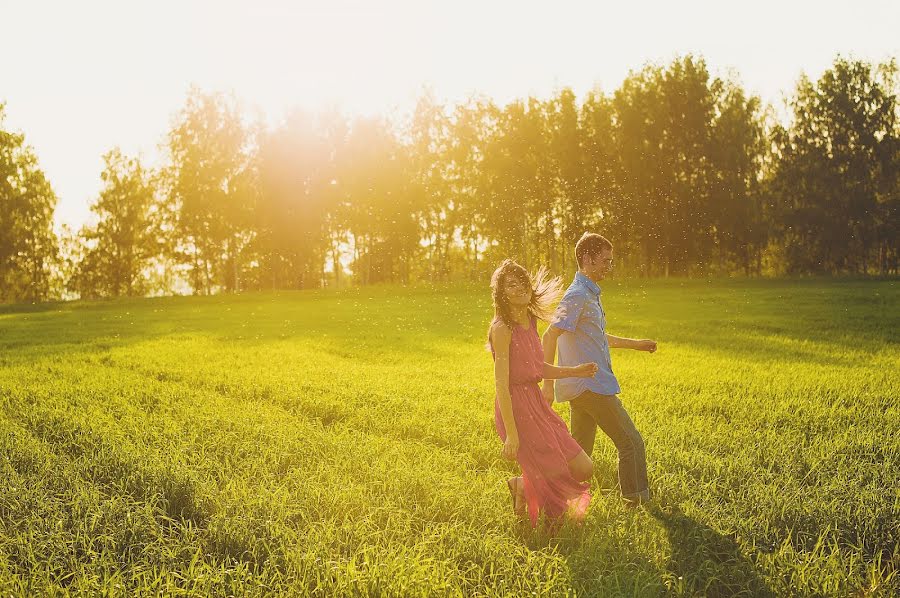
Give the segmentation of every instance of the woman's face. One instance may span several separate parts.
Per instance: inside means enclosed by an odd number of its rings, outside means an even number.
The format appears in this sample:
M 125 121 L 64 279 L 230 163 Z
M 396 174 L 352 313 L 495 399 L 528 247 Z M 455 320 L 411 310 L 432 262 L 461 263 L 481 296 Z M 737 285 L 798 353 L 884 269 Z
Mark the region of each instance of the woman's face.
M 531 299 L 532 294 L 532 290 L 529 282 L 518 275 L 511 273 L 504 275 L 502 281 L 504 294 L 510 305 L 518 307 L 524 307 L 528 305 Z

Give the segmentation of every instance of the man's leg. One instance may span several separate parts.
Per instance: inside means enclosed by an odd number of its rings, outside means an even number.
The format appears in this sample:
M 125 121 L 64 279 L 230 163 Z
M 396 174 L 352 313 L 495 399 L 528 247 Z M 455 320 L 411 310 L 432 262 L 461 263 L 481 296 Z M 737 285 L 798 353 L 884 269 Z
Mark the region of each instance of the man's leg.
M 588 391 L 569 401 L 570 410 L 571 432 L 572 436 L 582 448 L 589 458 L 592 454 L 598 424 L 596 399 L 597 395 Z
M 590 392 L 590 401 L 596 423 L 613 442 L 618 452 L 618 471 L 620 487 L 624 498 L 632 504 L 649 501 L 649 489 L 647 477 L 645 447 L 643 439 L 618 397 L 614 395 L 598 395 Z

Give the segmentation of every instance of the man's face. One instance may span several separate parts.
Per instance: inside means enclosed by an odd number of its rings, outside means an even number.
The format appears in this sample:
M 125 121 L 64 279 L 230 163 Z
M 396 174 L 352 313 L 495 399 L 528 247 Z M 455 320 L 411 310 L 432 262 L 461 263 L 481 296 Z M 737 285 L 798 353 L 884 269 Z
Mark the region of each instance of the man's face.
M 597 281 L 602 280 L 613 270 L 613 253 L 612 249 L 604 249 L 599 253 L 593 256 L 586 255 L 583 261 L 583 269 L 585 274 L 591 279 Z

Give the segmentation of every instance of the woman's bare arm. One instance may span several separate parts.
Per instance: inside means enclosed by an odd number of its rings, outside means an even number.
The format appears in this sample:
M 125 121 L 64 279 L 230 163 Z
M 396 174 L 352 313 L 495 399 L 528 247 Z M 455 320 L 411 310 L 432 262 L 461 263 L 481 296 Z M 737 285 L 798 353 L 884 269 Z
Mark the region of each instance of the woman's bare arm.
M 503 449 L 503 456 L 508 459 L 514 459 L 518 449 L 519 443 L 518 433 L 513 413 L 509 385 L 509 351 L 511 339 L 511 330 L 501 322 L 496 322 L 491 329 L 491 338 L 495 356 L 495 387 L 501 415 L 507 435 L 507 439 Z
M 556 366 L 545 362 L 543 369 L 543 378 L 546 380 L 551 380 L 570 377 L 592 377 L 598 370 L 596 363 L 586 363 L 575 366 Z

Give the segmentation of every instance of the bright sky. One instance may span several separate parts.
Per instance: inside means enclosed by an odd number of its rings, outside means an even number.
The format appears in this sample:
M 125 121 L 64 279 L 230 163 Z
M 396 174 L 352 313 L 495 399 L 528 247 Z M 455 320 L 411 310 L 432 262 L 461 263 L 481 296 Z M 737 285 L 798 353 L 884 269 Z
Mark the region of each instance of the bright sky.
M 752 3 L 705 0 L 646 0 L 638 2 L 485 0 L 253 1 L 159 0 L 140 2 L 85 0 L 0 0 L 0 102 L 6 101 L 6 128 L 24 132 L 58 195 L 57 222 L 78 226 L 89 218 L 89 206 L 100 190 L 101 155 L 116 145 L 155 166 L 173 114 L 183 105 L 189 85 L 232 92 L 275 122 L 292 106 L 314 110 L 336 105 L 349 114 L 398 113 L 409 111 L 425 85 L 441 100 L 456 103 L 477 92 L 504 102 L 531 94 L 544 98 L 566 85 L 581 96 L 596 85 L 609 92 L 617 88 L 630 69 L 690 52 L 703 55 L 714 74 L 736 73 L 747 89 L 776 104 L 793 87 L 801 71 L 817 78 L 838 53 L 875 61 L 900 56 L 900 0 L 758 0 Z

